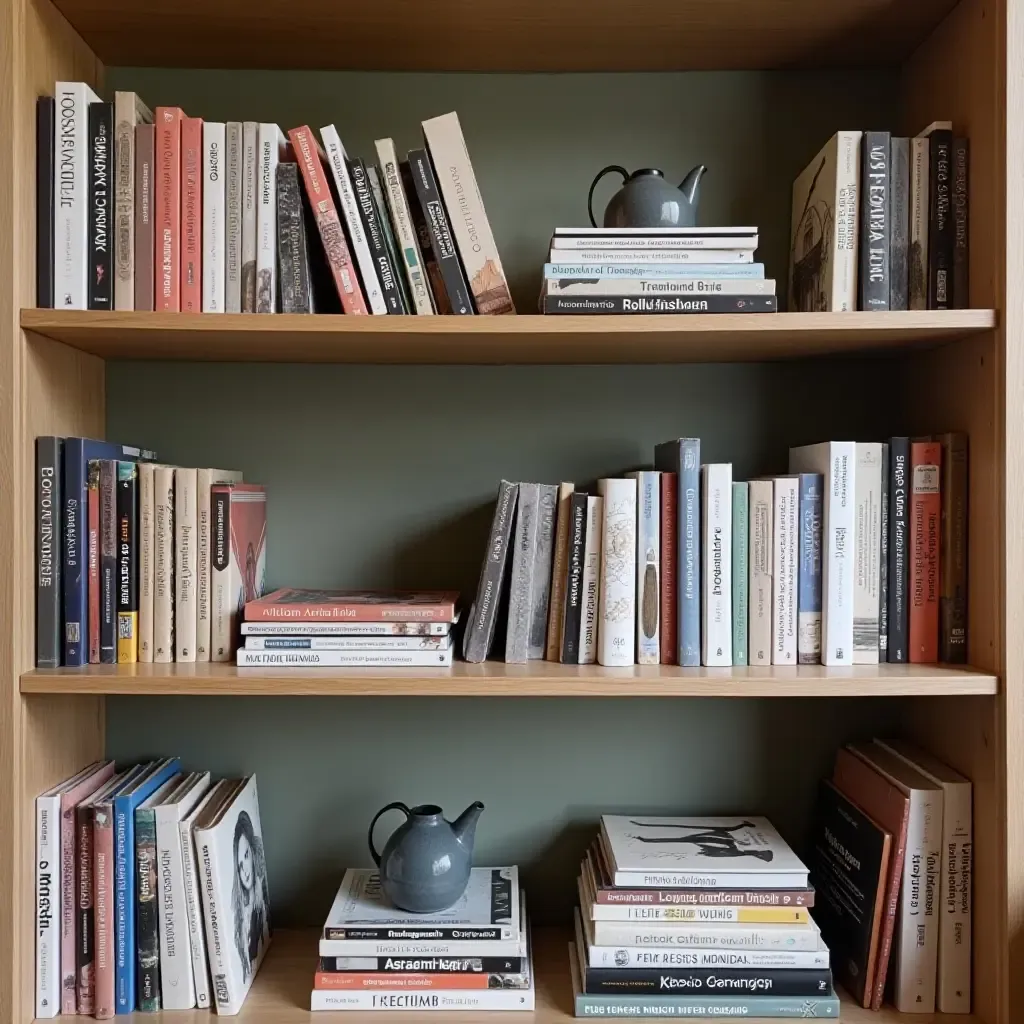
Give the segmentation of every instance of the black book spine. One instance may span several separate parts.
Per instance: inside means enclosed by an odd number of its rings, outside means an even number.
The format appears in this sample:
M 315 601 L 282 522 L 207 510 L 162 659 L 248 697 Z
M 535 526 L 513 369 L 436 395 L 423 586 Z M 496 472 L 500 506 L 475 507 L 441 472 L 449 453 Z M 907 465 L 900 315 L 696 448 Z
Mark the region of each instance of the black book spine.
M 119 462 L 118 467 L 117 506 L 117 661 L 121 663 L 135 663 L 138 659 L 138 618 L 139 610 L 138 565 L 138 504 L 137 465 L 133 462 Z
M 890 285 L 890 310 L 907 310 L 909 301 L 909 261 L 910 205 L 910 140 L 904 137 L 890 139 L 890 238 L 889 261 Z
M 879 594 L 879 662 L 887 662 L 888 640 L 888 560 L 889 538 L 889 505 L 890 453 L 888 444 L 884 442 L 881 446 L 881 478 L 883 482 L 880 504 L 880 512 L 881 528 L 879 572 L 880 577 Z
M 36 471 L 37 475 L 36 518 L 37 575 L 36 580 L 36 665 L 41 668 L 60 667 L 63 635 L 62 622 L 62 439 L 54 436 L 44 436 L 36 439 Z
M 409 152 L 409 160 L 416 195 L 429 231 L 432 250 L 438 265 L 452 313 L 462 315 L 474 314 L 474 308 L 465 276 L 451 231 L 445 206 L 439 192 L 430 159 L 425 149 Z
M 939 659 L 943 663 L 963 664 L 967 663 L 968 643 L 967 589 L 968 579 L 968 439 L 965 433 L 942 435 L 941 491 L 940 588 Z
M 451 312 L 440 269 L 434 256 L 429 229 L 427 225 L 423 210 L 418 200 L 411 169 L 408 162 L 404 160 L 399 166 L 404 191 L 407 198 L 411 217 L 416 236 L 420 259 L 426 274 L 433 308 L 437 314 L 446 314 Z
M 890 134 L 886 132 L 865 132 L 862 143 L 862 189 L 860 213 L 859 309 L 866 311 L 886 311 L 890 305 L 890 242 L 891 232 L 890 199 L 891 189 Z
M 348 940 L 357 941 L 392 941 L 407 940 L 446 941 L 502 941 L 502 927 L 481 927 L 469 926 L 447 927 L 423 927 L 394 925 L 375 927 L 324 927 L 323 938 L 330 941 Z
M 952 220 L 952 131 L 945 129 L 935 129 L 930 136 L 929 214 L 928 309 L 949 309 L 952 304 L 954 234 Z
M 388 252 L 382 225 L 367 175 L 365 165 L 361 159 L 349 160 L 350 173 L 358 207 L 374 266 L 381 284 L 381 289 L 389 314 L 402 314 L 404 310 L 393 263 Z
M 969 139 L 956 137 L 953 142 L 953 195 L 952 199 L 954 244 L 953 253 L 953 284 L 952 307 L 960 309 L 970 308 L 969 293 Z
M 113 104 L 100 102 L 89 104 L 89 137 L 90 141 L 88 246 L 89 252 L 88 309 L 113 310 L 113 239 L 112 230 L 113 206 Z
M 136 948 L 127 954 L 137 958 L 137 978 L 136 985 L 138 1010 L 155 1013 L 161 1009 L 161 991 L 159 925 L 159 872 L 157 862 L 155 812 L 148 808 L 135 813 L 135 836 L 136 890 L 135 894 Z
M 448 973 L 499 974 L 504 973 L 515 974 L 522 973 L 528 966 L 525 958 L 483 957 L 474 958 L 429 956 L 425 957 L 375 957 L 376 967 L 367 968 L 368 958 L 320 957 L 319 971 L 329 973 Z M 350 965 L 355 958 L 355 966 Z
M 385 244 L 399 291 L 404 315 L 414 311 L 405 276 L 403 262 L 399 252 L 388 206 L 380 184 L 380 171 L 374 164 L 366 168 L 367 176 L 375 206 L 378 221 L 382 227 Z
M 54 168 L 55 152 L 55 99 L 51 97 L 38 97 L 36 109 L 36 291 L 36 305 L 40 308 L 54 308 L 54 235 L 55 227 Z
M 775 296 L 746 296 L 720 295 L 702 296 L 698 298 L 677 296 L 619 296 L 583 297 L 548 295 L 543 298 L 542 310 L 543 314 L 571 314 L 578 315 L 601 314 L 616 314 L 637 315 L 675 313 L 693 314 L 706 313 L 768 313 L 777 311 L 777 300 Z
M 565 664 L 579 664 L 580 631 L 584 598 L 582 576 L 587 534 L 587 493 L 577 491 L 571 496 L 569 518 L 569 543 L 566 573 L 565 604 L 562 639 L 561 662 Z
M 892 437 L 889 442 L 889 497 L 888 508 L 889 530 L 888 557 L 888 641 L 887 660 L 891 663 L 904 663 L 908 662 L 909 578 L 910 441 L 908 437 Z
M 298 174 L 298 166 L 290 161 L 278 164 L 276 183 L 277 231 L 277 247 L 280 278 L 281 313 L 313 313 L 311 297 L 309 260 L 302 203 L 302 192 Z
M 117 563 L 117 462 L 103 459 L 100 464 L 100 662 L 106 664 L 116 663 L 117 589 L 116 585 Z
M 832 994 L 832 975 L 829 969 L 770 969 L 748 968 L 741 969 L 679 968 L 597 968 L 587 967 L 583 989 L 588 994 L 653 994 L 679 996 L 716 996 L 724 999 L 733 996 L 824 997 Z

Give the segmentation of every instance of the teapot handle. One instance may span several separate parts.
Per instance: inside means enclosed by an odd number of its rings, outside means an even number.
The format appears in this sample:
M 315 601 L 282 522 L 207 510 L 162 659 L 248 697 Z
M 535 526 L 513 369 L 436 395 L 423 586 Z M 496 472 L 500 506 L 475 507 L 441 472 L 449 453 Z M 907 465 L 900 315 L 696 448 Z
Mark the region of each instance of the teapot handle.
M 624 182 L 630 177 L 629 172 L 624 168 L 618 165 L 609 165 L 601 170 L 592 182 L 588 196 L 588 212 L 592 226 L 597 227 L 596 221 L 593 214 L 592 205 L 593 194 L 598 183 L 602 177 L 611 172 L 618 172 L 622 177 Z
M 375 864 L 379 867 L 381 863 L 381 858 L 374 846 L 373 837 L 374 828 L 377 822 L 382 815 L 391 810 L 401 810 L 408 818 L 411 813 L 409 808 L 402 802 L 394 802 L 387 805 L 377 812 L 370 824 L 368 834 L 368 844 L 371 855 Z

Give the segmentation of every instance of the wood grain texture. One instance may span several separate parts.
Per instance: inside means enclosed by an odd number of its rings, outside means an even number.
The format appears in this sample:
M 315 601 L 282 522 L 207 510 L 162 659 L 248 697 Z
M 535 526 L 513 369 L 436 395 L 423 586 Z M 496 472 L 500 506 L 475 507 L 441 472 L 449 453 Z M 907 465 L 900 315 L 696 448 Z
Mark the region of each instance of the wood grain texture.
M 516 665 L 493 661 L 477 665 L 459 662 L 450 669 L 334 669 L 320 668 L 256 669 L 209 663 L 103 666 L 31 671 L 22 675 L 22 693 L 173 694 L 212 695 L 351 695 L 548 696 L 604 697 L 615 696 L 705 696 L 709 697 L 878 696 L 994 694 L 998 686 L 997 676 L 958 666 L 888 665 L 830 668 L 815 666 L 768 668 L 681 668 L 674 666 L 640 666 L 613 668 L 534 662 Z
M 198 315 L 134 312 L 86 312 L 23 309 L 22 328 L 104 358 L 220 361 L 398 364 L 612 364 L 761 361 L 856 352 L 893 351 L 945 342 L 992 329 L 997 319 L 991 310 L 860 313 L 787 313 L 756 315 L 733 314 L 626 317 L 621 316 L 407 317 L 350 317 L 339 315 Z

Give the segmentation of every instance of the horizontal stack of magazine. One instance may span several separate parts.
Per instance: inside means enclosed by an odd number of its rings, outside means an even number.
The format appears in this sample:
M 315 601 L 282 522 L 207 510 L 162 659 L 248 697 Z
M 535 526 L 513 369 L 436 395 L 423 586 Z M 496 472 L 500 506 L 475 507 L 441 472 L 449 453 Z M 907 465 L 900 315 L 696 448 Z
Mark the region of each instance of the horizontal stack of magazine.
M 765 279 L 763 264 L 753 262 L 759 234 L 756 227 L 706 227 L 698 228 L 557 228 L 552 239 L 539 302 L 542 314 L 760 313 L 777 311 L 775 280 Z
M 535 992 L 525 898 L 519 887 L 517 867 L 489 868 L 473 868 L 466 891 L 452 907 L 434 914 L 415 914 L 393 907 L 382 893 L 379 874 L 373 869 L 348 869 L 323 928 L 311 1002 L 311 1010 L 414 1010 L 431 1011 L 534 1010 Z
M 452 626 L 458 621 L 457 592 L 396 592 L 317 590 L 282 588 L 246 604 L 242 632 L 243 645 L 237 652 L 238 667 L 450 667 L 452 663 Z
M 570 956 L 576 1016 L 695 1016 L 838 1018 L 839 1001 L 833 990 L 828 949 L 808 912 L 815 895 L 808 882 L 808 870 L 765 818 L 602 816 L 600 834 L 585 857 L 578 883 L 580 904 Z

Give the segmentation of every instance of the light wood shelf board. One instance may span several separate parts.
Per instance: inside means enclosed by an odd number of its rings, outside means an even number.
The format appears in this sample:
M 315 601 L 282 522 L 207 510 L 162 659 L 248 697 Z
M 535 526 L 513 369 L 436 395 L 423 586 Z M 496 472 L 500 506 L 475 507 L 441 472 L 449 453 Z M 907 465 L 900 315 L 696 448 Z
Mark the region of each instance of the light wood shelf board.
M 403 364 L 614 364 L 761 361 L 926 347 L 992 330 L 998 321 L 993 309 L 937 311 L 626 316 L 396 317 L 354 317 L 339 315 L 189 314 L 22 309 L 22 328 L 103 358 L 214 361 Z
M 408 696 L 601 697 L 661 696 L 670 697 L 834 697 L 953 695 L 992 695 L 998 692 L 997 676 L 959 666 L 891 665 L 828 668 L 821 666 L 762 668 L 682 668 L 674 666 L 641 666 L 614 668 L 534 662 L 523 665 L 489 662 L 477 665 L 459 662 L 450 669 L 421 669 L 239 668 L 232 664 L 106 665 L 26 672 L 21 678 L 21 691 L 26 694 L 79 693 L 127 695 Z

